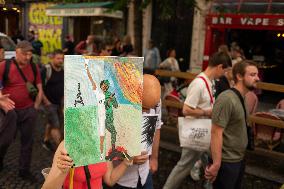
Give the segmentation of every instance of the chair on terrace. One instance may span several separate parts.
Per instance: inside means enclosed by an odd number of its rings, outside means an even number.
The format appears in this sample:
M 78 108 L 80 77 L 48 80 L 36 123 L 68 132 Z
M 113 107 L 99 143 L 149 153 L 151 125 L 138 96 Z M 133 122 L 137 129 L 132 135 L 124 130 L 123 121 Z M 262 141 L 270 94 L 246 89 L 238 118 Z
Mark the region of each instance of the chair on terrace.
M 255 146 L 259 146 L 263 147 L 264 146 L 271 150 L 280 144 L 281 139 L 282 135 L 280 129 L 263 124 L 255 123 L 253 123 L 253 125 L 255 136 Z M 258 117 L 268 118 L 276 120 L 281 120 L 279 117 L 271 113 L 265 112 L 258 112 L 254 114 L 254 115 Z

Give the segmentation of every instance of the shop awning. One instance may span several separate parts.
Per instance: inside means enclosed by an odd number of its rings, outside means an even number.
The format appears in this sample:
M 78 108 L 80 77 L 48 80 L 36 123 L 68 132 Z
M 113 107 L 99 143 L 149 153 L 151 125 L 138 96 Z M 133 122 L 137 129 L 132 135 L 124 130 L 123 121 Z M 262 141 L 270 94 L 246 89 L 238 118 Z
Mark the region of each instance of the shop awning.
M 123 12 L 121 11 L 114 11 L 109 9 L 113 6 L 113 2 L 93 2 L 91 3 L 78 3 L 62 4 L 58 4 L 54 6 L 52 6 L 46 9 L 46 15 L 51 16 L 99 16 L 106 17 L 119 18 L 119 19 L 123 18 Z
M 283 14 L 284 12 L 284 1 L 282 0 L 265 0 L 267 1 L 261 0 L 215 0 L 212 5 L 211 10 L 214 13 L 256 13 L 254 14 L 263 13 L 276 13 Z

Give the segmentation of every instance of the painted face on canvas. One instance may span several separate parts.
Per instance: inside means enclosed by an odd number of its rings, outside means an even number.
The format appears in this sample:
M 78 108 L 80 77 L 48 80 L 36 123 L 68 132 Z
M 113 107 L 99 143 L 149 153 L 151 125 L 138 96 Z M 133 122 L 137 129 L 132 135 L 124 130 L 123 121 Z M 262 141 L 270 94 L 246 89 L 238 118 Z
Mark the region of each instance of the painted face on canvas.
M 107 84 L 103 83 L 100 87 L 101 87 L 102 91 L 105 92 L 108 90 L 109 86 Z

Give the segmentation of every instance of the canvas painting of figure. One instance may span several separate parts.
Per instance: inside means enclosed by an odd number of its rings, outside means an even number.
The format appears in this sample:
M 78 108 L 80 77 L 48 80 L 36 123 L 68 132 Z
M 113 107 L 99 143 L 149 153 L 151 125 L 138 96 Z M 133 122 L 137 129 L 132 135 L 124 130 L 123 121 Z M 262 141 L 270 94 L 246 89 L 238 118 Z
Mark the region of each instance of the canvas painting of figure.
M 72 158 L 76 166 L 81 166 L 114 159 L 128 158 L 132 156 L 139 155 L 141 151 L 141 138 L 142 108 L 141 101 L 142 95 L 143 71 L 143 58 L 139 57 L 106 57 L 90 56 L 74 55 L 72 56 L 65 56 L 64 69 L 65 73 L 64 80 L 64 100 L 64 125 L 65 147 Z

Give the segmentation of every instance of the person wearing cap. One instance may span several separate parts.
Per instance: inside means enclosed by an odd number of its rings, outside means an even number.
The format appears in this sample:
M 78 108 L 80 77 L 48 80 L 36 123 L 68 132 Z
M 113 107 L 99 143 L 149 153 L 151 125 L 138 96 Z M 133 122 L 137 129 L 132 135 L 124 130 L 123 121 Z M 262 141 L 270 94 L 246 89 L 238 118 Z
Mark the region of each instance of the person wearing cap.
M 16 57 L 6 61 L 0 65 L 0 79 L 3 83 L 3 87 L 0 91 L 0 95 L 5 95 L 9 94 L 10 99 L 15 103 L 15 109 L 8 112 L 13 115 L 13 119 L 9 122 L 4 122 L 5 126 L 3 131 L 5 136 L 10 136 L 11 138 L 7 139 L 9 142 L 0 143 L 0 165 L 2 164 L 3 169 L 3 160 L 9 146 L 15 135 L 17 128 L 21 134 L 21 144 L 19 164 L 19 176 L 23 179 L 32 182 L 36 181 L 29 171 L 30 169 L 32 150 L 33 140 L 33 136 L 35 124 L 35 120 L 37 116 L 37 110 L 41 102 L 43 92 L 42 87 L 39 69 L 36 65 L 32 65 L 31 61 L 32 53 L 33 48 L 30 42 L 26 41 L 22 41 L 17 44 L 16 49 Z M 37 95 L 34 95 L 35 99 L 32 99 L 31 93 L 28 89 L 27 84 L 28 82 L 35 85 L 38 91 Z M 6 66 L 7 63 L 10 66 Z

